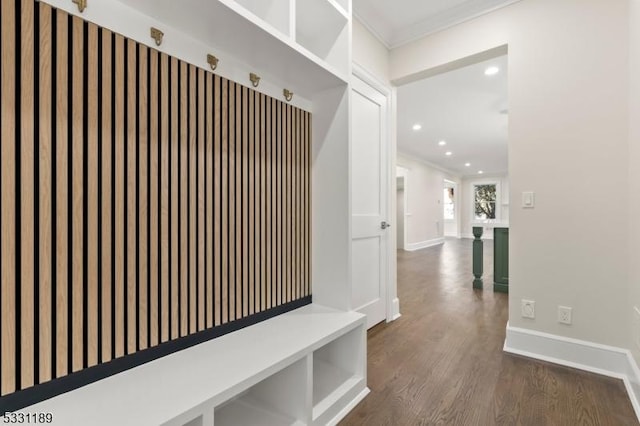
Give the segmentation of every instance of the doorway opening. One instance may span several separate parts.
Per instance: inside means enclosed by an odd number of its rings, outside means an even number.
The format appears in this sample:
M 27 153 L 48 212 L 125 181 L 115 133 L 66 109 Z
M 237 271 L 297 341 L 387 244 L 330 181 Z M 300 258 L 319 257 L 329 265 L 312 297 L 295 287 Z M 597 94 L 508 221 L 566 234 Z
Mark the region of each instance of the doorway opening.
M 444 180 L 443 197 L 443 208 L 444 230 L 444 236 L 449 237 L 460 238 L 458 222 L 459 216 L 458 195 L 459 195 L 457 182 L 446 179 Z
M 436 293 L 443 294 L 473 293 L 472 247 L 474 227 L 483 228 L 484 257 L 483 262 L 483 299 L 495 301 L 495 306 L 507 306 L 508 296 L 494 292 L 494 229 L 508 229 L 509 207 L 508 136 L 507 46 L 442 67 L 436 72 L 425 71 L 397 88 L 397 145 L 396 210 L 398 227 L 397 242 L 397 283 L 399 300 L 432 296 Z M 416 275 L 416 269 L 424 269 L 426 264 L 430 271 L 428 275 Z M 407 191 L 407 181 L 411 181 L 411 191 Z
M 397 225 L 396 230 L 396 240 L 397 238 L 396 246 L 398 250 L 407 250 L 406 241 L 406 222 L 408 214 L 407 195 L 408 194 L 407 181 L 408 170 L 402 167 L 396 167 L 396 221 Z

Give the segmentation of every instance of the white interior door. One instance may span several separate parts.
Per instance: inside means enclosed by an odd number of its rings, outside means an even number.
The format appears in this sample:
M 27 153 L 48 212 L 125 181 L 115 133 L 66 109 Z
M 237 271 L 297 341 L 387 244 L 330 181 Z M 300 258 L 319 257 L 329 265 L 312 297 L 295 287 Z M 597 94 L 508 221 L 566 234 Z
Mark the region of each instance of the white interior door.
M 385 227 L 388 217 L 388 191 L 387 160 L 388 150 L 387 117 L 387 105 L 385 96 L 354 75 L 352 89 L 352 153 L 351 157 L 352 183 L 351 197 L 352 205 L 352 308 L 368 316 L 368 328 L 386 319 L 388 257 L 387 248 L 389 231 Z

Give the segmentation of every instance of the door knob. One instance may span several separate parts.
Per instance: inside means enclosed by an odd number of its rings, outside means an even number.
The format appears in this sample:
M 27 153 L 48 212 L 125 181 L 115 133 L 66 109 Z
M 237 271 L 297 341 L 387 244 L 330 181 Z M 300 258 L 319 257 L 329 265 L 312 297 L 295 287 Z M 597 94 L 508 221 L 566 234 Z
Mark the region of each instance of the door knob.
M 381 225 L 381 229 L 383 229 L 383 230 L 391 226 L 390 224 L 385 221 L 382 221 L 380 227 Z

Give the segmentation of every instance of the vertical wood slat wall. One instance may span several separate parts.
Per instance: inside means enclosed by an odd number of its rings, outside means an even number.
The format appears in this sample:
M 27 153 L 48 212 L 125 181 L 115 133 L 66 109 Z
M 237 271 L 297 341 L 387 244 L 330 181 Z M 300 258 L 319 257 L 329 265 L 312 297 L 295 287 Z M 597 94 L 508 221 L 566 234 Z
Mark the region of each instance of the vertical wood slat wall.
M 0 136 L 1 241 L 0 250 L 0 395 L 4 396 L 189 335 L 229 323 L 310 296 L 310 138 L 311 114 L 33 0 L 3 0 L 0 4 Z

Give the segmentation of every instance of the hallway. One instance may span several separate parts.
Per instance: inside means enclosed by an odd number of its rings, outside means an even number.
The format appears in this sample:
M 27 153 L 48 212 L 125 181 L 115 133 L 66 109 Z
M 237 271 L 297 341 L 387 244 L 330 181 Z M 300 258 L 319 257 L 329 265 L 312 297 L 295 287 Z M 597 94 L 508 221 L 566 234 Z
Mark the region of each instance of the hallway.
M 481 425 L 631 425 L 638 424 L 622 381 L 568 368 L 502 353 L 508 314 L 508 295 L 492 292 L 492 241 L 485 241 L 484 291 L 473 291 L 471 287 L 471 240 L 447 239 L 443 245 L 412 252 L 398 251 L 398 287 L 402 316 L 395 322 L 376 326 L 368 332 L 368 382 L 371 392 L 345 419 L 340 425 Z

